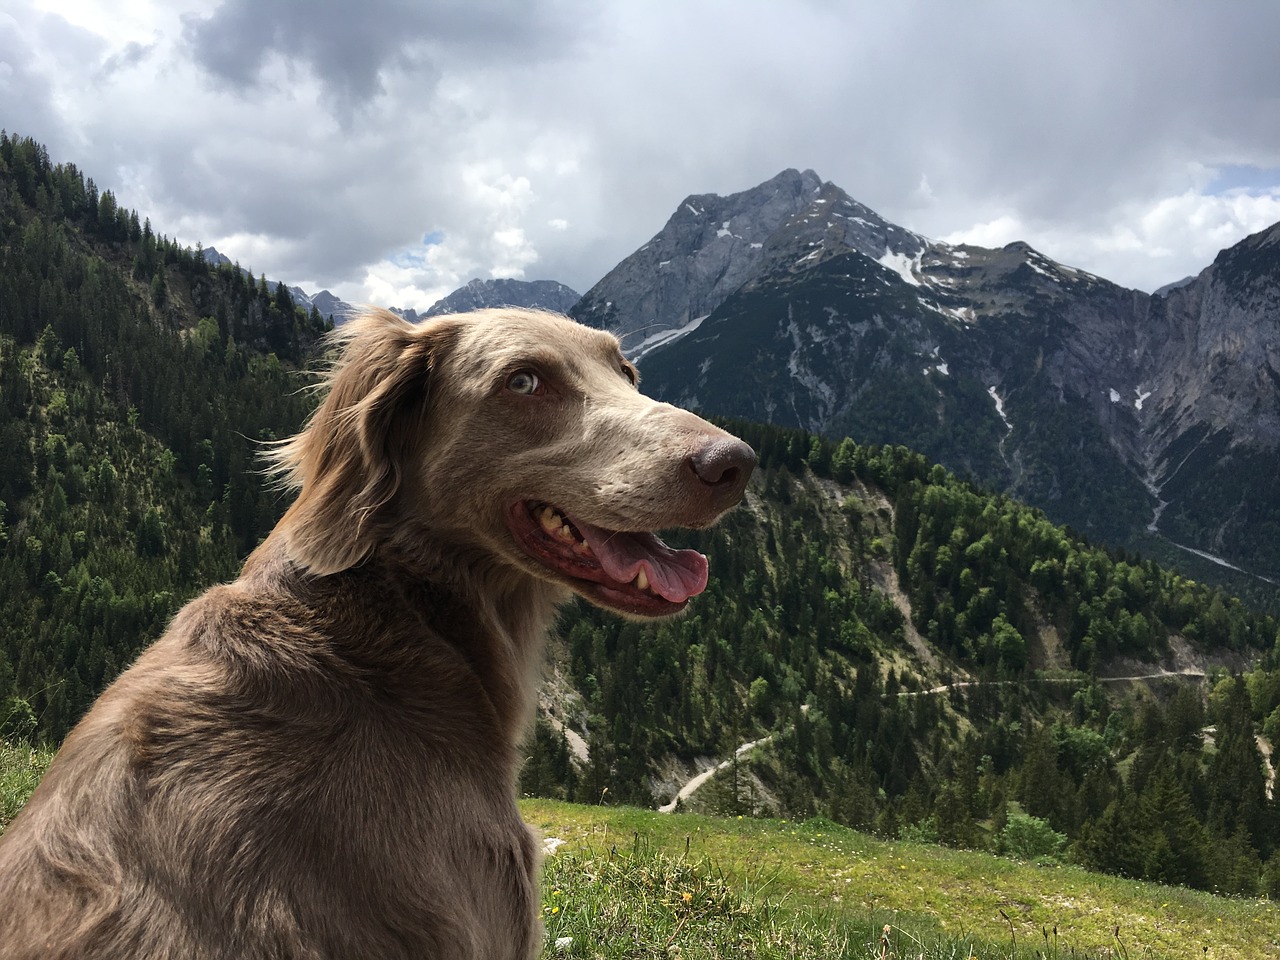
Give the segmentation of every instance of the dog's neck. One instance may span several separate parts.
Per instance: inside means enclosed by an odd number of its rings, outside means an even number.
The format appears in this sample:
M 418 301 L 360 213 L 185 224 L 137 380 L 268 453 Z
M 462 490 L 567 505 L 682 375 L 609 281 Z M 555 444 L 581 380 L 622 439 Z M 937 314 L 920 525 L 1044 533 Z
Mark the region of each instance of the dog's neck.
M 537 682 L 547 638 L 560 605 L 569 598 L 568 591 L 514 570 L 482 553 L 453 552 L 438 564 L 424 564 L 421 553 L 415 551 L 413 566 L 416 577 L 389 577 L 406 591 L 406 600 L 424 616 L 424 622 L 463 656 L 481 680 L 507 737 L 513 744 L 521 741 L 533 718 Z M 372 561 L 397 566 L 402 560 L 389 550 Z
M 293 592 L 333 607 L 338 618 L 361 621 L 362 614 L 350 606 L 372 605 L 384 610 L 401 630 L 411 633 L 411 619 L 451 646 L 474 673 L 491 706 L 495 721 L 512 747 L 521 741 L 533 717 L 537 684 L 546 638 L 561 605 L 571 598 L 570 591 L 515 570 L 478 551 L 470 554 L 455 550 L 436 558 L 419 546 L 410 556 L 387 545 L 353 570 L 325 577 L 309 577 L 290 561 L 284 540 L 273 533 L 247 560 L 240 580 L 268 588 L 285 578 L 294 582 Z M 376 636 L 350 631 L 351 655 L 365 662 L 383 662 L 396 669 L 411 669 L 412 652 L 396 644 L 383 644 Z

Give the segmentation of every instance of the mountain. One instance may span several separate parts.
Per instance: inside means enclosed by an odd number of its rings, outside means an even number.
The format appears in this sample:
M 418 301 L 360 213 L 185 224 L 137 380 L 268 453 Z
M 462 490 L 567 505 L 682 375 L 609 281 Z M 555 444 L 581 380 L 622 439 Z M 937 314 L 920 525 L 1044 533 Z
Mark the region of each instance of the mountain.
M 294 303 L 309 312 L 314 308 L 322 319 L 334 323 L 340 323 L 356 309 L 325 289 L 312 296 L 300 287 L 285 285 Z M 236 263 L 213 247 L 201 247 L 198 252 L 204 261 L 214 266 L 237 267 Z M 265 280 L 267 291 L 274 294 L 281 283 L 274 280 Z M 252 273 L 245 268 L 239 268 L 245 277 L 254 280 Z
M 1171 291 L 1184 287 L 1190 284 L 1197 278 L 1194 274 L 1183 278 L 1180 280 L 1169 283 L 1162 286 L 1153 291 L 1153 296 L 1159 297 L 1167 295 Z
M 566 313 L 580 298 L 579 294 L 563 284 L 551 280 L 529 281 L 510 279 L 473 280 L 437 302 L 422 315 L 426 317 L 494 307 L 510 306 L 534 308 L 560 313 Z
M 722 772 L 682 808 L 725 815 L 820 816 L 885 834 L 982 849 L 1018 811 L 1050 824 L 1075 862 L 1110 872 L 1213 888 L 1225 863 L 1239 864 L 1248 889 L 1269 857 L 1280 882 L 1280 807 L 1265 754 L 1280 731 L 1280 658 L 1275 621 L 1167 570 L 1087 544 L 1011 498 L 987 494 L 899 446 L 872 448 L 734 420 L 727 424 L 761 454 L 743 506 L 712 529 L 680 537 L 709 556 L 712 583 L 682 620 L 637 625 L 580 604 L 566 611 L 522 788 L 528 794 L 673 808 L 693 774 Z M 1243 830 L 1257 842 L 1254 853 L 1224 839 Z M 1242 678 L 1237 674 L 1265 649 L 1262 667 Z M 1177 804 L 1177 819 L 1155 814 Z M 1148 853 L 1168 845 L 1177 856 Z
M 1272 476 L 1280 439 L 1280 248 L 1274 227 L 1229 249 L 1196 278 L 1152 296 L 1062 264 L 1021 242 L 997 250 L 933 242 L 887 222 L 814 173 L 788 170 L 759 187 L 729 197 L 693 196 L 682 203 L 663 229 L 587 292 L 572 312 L 579 320 L 616 331 L 641 365 L 647 391 L 707 413 L 771 422 L 864 442 L 902 444 L 1044 509 L 1055 519 L 1114 544 L 1139 547 L 1167 559 L 1243 567 L 1274 602 L 1280 574 L 1280 495 Z
M 336 323 L 342 322 L 354 309 L 351 305 L 346 303 L 326 289 L 308 298 L 311 305 L 324 317 Z
M 811 259 L 827 240 L 891 262 L 908 261 L 922 250 L 925 241 L 892 225 L 821 180 L 813 171 L 787 170 L 756 188 L 726 197 L 699 195 L 686 198 L 661 231 L 594 286 L 569 313 L 583 323 L 612 330 L 625 341 L 630 356 L 635 360 L 691 332 L 741 286 L 795 252 Z
M 579 294 L 563 284 L 550 280 L 528 281 L 509 279 L 474 280 L 438 301 L 422 314 L 413 309 L 391 307 L 393 311 L 411 322 L 437 315 L 501 306 L 532 307 L 565 314 L 580 298 Z M 296 286 L 287 286 L 293 302 L 308 312 L 314 308 L 322 319 L 340 324 L 358 308 L 342 300 L 327 289 L 313 295 Z M 215 266 L 234 266 L 233 261 L 212 247 L 202 247 L 199 252 L 205 261 Z M 266 280 L 268 292 L 274 293 L 279 281 Z M 245 276 L 253 279 L 251 272 L 241 268 Z

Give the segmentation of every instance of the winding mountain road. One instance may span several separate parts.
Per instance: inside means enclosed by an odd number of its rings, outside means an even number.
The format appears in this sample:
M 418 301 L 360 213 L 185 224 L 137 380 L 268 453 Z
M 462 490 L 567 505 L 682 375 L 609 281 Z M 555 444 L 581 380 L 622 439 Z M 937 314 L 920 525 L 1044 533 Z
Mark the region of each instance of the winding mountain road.
M 679 790 L 671 801 L 657 808 L 660 813 L 674 813 L 681 802 L 690 797 L 716 774 L 731 767 L 736 760 L 757 748 L 772 742 L 776 733 L 740 744 L 731 757 L 689 779 Z M 1090 678 L 1033 678 L 1020 681 L 981 681 L 975 680 L 957 681 L 920 691 L 904 691 L 897 693 L 896 697 L 911 697 L 946 693 L 952 689 L 983 685 L 1010 685 L 1030 682 L 1053 683 L 1084 683 Z M 1163 670 L 1148 674 L 1093 678 L 1101 682 L 1117 682 L 1158 679 L 1169 677 L 1206 677 L 1206 672 L 1193 666 L 1174 671 Z M 1269 799 L 1273 794 L 1277 772 L 1272 762 L 1272 745 L 1259 734 L 1255 739 L 1266 771 L 1266 793 Z
M 1207 675 L 1204 670 L 1193 667 L 1186 667 L 1178 670 L 1162 670 L 1154 673 L 1108 677 L 1102 676 L 1093 678 L 1083 677 L 1067 677 L 1057 678 L 1047 677 L 1018 680 L 995 680 L 991 681 L 971 680 L 956 681 L 920 691 L 902 691 L 896 694 L 897 697 L 910 697 L 945 693 L 951 690 L 981 685 L 1009 686 L 1036 683 L 1082 684 L 1094 679 L 1102 683 L 1158 679 L 1169 677 L 1197 677 L 1202 678 Z

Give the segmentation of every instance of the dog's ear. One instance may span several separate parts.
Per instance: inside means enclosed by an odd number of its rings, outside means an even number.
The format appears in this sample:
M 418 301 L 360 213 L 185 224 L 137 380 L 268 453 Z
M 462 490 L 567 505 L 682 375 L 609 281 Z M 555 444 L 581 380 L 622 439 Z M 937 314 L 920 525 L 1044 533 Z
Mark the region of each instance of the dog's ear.
M 298 498 L 280 523 L 291 559 L 314 575 L 329 575 L 364 561 L 375 542 L 379 513 L 398 491 L 406 458 L 423 425 L 431 370 L 456 327 L 447 322 L 413 325 L 386 310 L 369 310 L 344 324 L 332 337 L 342 350 L 321 386 L 329 391 L 303 431 L 266 454 L 269 469 L 284 485 L 299 489 Z

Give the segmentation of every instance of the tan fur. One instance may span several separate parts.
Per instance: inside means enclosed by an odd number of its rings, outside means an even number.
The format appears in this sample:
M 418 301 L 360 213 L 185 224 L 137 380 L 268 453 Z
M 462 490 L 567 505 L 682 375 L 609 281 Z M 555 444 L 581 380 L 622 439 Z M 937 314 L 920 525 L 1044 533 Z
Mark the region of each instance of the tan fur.
M 178 613 L 166 634 L 106 691 L 68 739 L 30 803 L 0 840 L 0 958 L 529 958 L 539 951 L 537 848 L 514 803 L 519 743 L 528 723 L 543 637 L 572 587 L 521 551 L 502 517 L 512 502 L 529 498 L 561 505 L 588 523 L 619 531 L 707 525 L 739 498 L 752 463 L 740 458 L 732 483 L 701 481 L 690 459 L 727 436 L 694 416 L 640 396 L 612 337 L 547 314 L 503 309 L 411 325 L 384 311 L 370 311 L 344 328 L 324 400 L 305 431 L 271 454 L 276 470 L 300 493 L 291 508 L 233 583 L 210 590 Z M 542 396 L 518 396 L 508 388 L 513 372 L 529 369 L 555 388 Z

